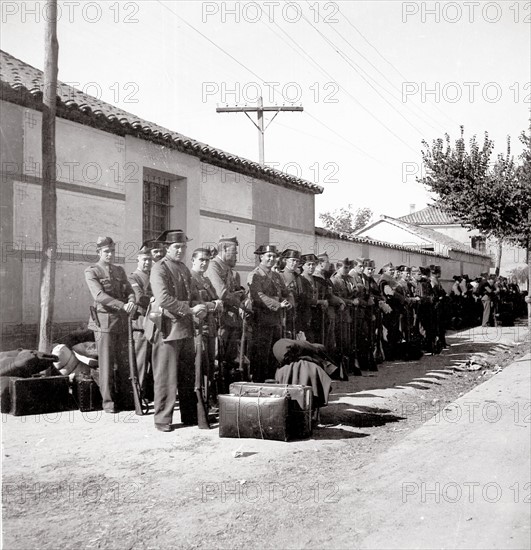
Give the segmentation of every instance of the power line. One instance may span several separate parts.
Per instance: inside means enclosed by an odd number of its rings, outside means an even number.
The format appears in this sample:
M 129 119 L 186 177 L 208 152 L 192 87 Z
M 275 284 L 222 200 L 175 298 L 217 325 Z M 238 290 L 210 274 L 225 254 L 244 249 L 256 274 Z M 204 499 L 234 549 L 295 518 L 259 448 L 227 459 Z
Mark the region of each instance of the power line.
M 417 153 L 413 148 L 400 137 L 384 123 L 377 118 L 374 114 L 367 109 L 357 100 L 354 97 L 349 91 L 342 87 L 345 92 L 350 97 L 367 112 L 380 124 L 390 133 L 403 144 L 411 150 Z M 340 56 L 339 48 L 334 44 L 324 35 L 302 14 L 302 17 Z M 376 88 L 369 83 L 370 86 L 393 108 L 394 108 L 380 93 Z M 422 132 L 416 128 L 412 125 L 413 128 L 422 135 Z M 400 112 L 399 114 L 411 125 L 411 124 Z M 356 69 L 351 65 L 354 70 Z M 363 75 L 359 75 L 363 77 L 364 79 Z M 358 74 L 360 74 L 357 70 Z
M 361 32 L 348 18 L 340 9 L 338 5 L 337 7 L 338 10 L 351 27 L 355 30 L 370 47 L 375 50 L 378 55 L 389 65 L 393 68 L 398 75 L 402 78 L 402 80 L 407 82 L 409 81 L 399 70 L 395 65 L 384 57 L 380 52 Z M 448 114 L 443 111 L 435 104 L 430 100 L 430 103 L 442 114 L 450 121 L 455 124 L 457 124 Z
M 226 55 L 235 62 L 265 84 L 265 80 L 256 73 L 234 57 L 228 52 L 209 38 L 162 2 L 161 0 L 156 1 L 186 25 L 201 36 L 216 48 Z M 314 116 L 307 113 L 311 118 L 331 131 L 343 140 L 351 145 L 361 153 L 375 161 L 374 158 L 337 132 L 333 130 Z M 278 94 L 278 90 L 273 90 L 274 92 Z M 333 77 L 329 77 L 333 80 Z

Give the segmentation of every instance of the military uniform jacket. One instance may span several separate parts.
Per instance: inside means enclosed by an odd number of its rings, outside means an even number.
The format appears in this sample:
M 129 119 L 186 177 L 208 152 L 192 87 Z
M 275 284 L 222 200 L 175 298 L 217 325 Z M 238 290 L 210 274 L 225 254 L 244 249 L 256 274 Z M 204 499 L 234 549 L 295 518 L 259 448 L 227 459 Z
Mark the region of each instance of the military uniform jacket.
M 135 295 L 136 304 L 137 304 L 140 315 L 144 316 L 149 305 L 151 298 L 153 295 L 149 280 L 149 275 L 138 269 L 129 275 L 129 280 Z
M 312 318 L 312 308 L 317 306 L 317 290 L 315 282 L 312 276 L 307 277 L 303 274 L 298 278 L 301 285 L 304 298 L 305 307 L 302 311 L 298 310 L 299 319 L 301 323 L 306 325 L 310 323 Z
M 212 284 L 218 297 L 223 303 L 224 309 L 221 315 L 221 326 L 239 326 L 241 322 L 239 316 L 239 307 L 242 300 L 242 295 L 234 293 L 242 289 L 239 274 L 233 271 L 231 267 L 224 262 L 218 255 L 210 263 L 206 273 Z
M 416 281 L 415 292 L 415 296 L 419 297 L 421 298 L 420 303 L 422 305 L 429 304 L 433 304 L 433 290 L 431 286 L 430 282 L 426 277 L 422 277 L 420 281 Z
M 387 273 L 383 273 L 378 282 L 381 294 L 392 309 L 402 309 L 406 301 L 406 298 L 404 294 L 399 288 L 399 282 Z
M 328 311 L 328 315 L 329 319 L 335 319 L 335 308 L 344 303 L 342 299 L 334 295 L 332 282 L 328 279 L 320 272 L 316 270 L 313 276 L 315 281 L 319 300 L 327 300 L 329 304 Z
M 355 298 L 355 292 L 356 290 L 353 278 L 349 275 L 342 275 L 338 273 L 334 273 L 329 281 L 331 281 L 334 293 L 336 295 L 348 304 Z M 347 308 L 344 314 L 344 322 L 350 322 L 351 320 L 349 309 Z
M 254 322 L 263 325 L 275 325 L 280 324 L 280 303 L 285 299 L 291 299 L 290 294 L 280 274 L 272 270 L 268 273 L 259 265 L 248 275 L 248 282 L 254 315 Z
M 284 270 L 281 275 L 287 288 L 290 293 L 290 300 L 293 306 L 293 309 L 288 311 L 288 317 L 296 317 L 304 322 L 304 319 L 311 317 L 310 306 L 305 293 L 301 277 L 298 273 Z
M 218 298 L 216 291 L 209 278 L 200 273 L 195 271 L 191 271 L 192 281 L 191 280 L 192 288 L 192 295 L 198 296 L 202 303 L 212 302 L 219 299 Z M 216 321 L 213 313 L 209 312 L 204 322 L 205 325 L 208 326 L 208 332 L 210 336 L 216 336 Z
M 365 280 L 363 274 L 355 272 L 351 276 L 354 285 L 355 293 L 355 298 L 357 298 L 359 302 L 359 307 L 364 308 L 368 307 L 368 298 L 370 297 L 368 289 L 365 285 Z
M 90 291 L 94 299 L 94 306 L 97 312 L 99 325 L 91 318 L 88 325 L 89 329 L 104 332 L 120 331 L 125 332 L 127 328 L 127 313 L 122 309 L 126 302 L 135 302 L 135 295 L 123 268 L 115 265 L 99 262 L 85 269 L 85 278 Z
M 191 274 L 188 268 L 181 262 L 175 262 L 166 256 L 152 267 L 150 278 L 150 282 L 155 300 L 152 311 L 162 311 L 168 334 L 163 341 L 173 341 L 193 337 L 193 324 L 191 307 L 200 302 L 198 296 L 193 294 L 191 283 Z M 170 314 L 166 316 L 164 310 Z

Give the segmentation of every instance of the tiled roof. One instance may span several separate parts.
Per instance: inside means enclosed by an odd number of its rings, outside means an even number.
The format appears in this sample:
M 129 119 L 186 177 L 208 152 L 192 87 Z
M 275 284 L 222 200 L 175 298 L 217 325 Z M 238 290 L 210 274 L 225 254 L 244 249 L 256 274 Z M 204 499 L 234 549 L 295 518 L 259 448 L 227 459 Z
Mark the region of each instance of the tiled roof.
M 438 207 L 430 205 L 423 209 L 398 218 L 400 220 L 410 223 L 420 225 L 443 225 L 460 224 L 457 220 L 448 213 Z
M 491 258 L 489 254 L 482 253 L 446 235 L 430 228 L 423 227 L 407 222 L 402 219 L 396 219 L 388 216 L 382 215 L 380 220 L 364 229 L 368 229 L 372 226 L 382 221 L 385 221 L 397 227 L 405 230 L 417 236 L 425 239 L 435 244 L 439 244 L 444 246 L 451 250 L 452 250 L 478 256 Z
M 223 151 L 142 119 L 117 107 L 86 94 L 62 82 L 58 82 L 57 116 L 69 120 L 122 136 L 130 135 L 168 147 L 197 157 L 204 162 L 239 173 L 267 181 L 274 184 L 313 194 L 319 194 L 324 191 L 321 186 L 280 171 Z M 0 99 L 26 107 L 42 111 L 43 72 L 19 60 L 6 52 L 0 50 Z
M 325 229 L 320 227 L 315 227 L 315 235 L 320 236 L 353 242 L 353 243 L 366 244 L 372 246 L 377 246 L 410 252 L 412 251 L 412 247 L 371 239 L 366 237 L 352 236 Z M 444 257 L 448 257 L 436 252 L 416 249 L 415 252 L 431 256 Z

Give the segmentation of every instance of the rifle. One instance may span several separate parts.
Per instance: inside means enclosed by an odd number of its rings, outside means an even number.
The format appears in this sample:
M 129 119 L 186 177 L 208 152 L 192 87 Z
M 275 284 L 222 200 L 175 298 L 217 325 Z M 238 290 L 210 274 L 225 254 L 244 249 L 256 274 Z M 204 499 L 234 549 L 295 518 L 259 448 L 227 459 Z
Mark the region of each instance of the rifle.
M 203 324 L 200 320 L 195 337 L 196 354 L 195 355 L 195 383 L 194 388 L 197 400 L 198 429 L 210 429 L 208 418 L 207 407 L 205 402 L 204 395 L 208 390 L 208 373 L 204 375 L 203 362 L 204 347 L 203 340 Z
M 384 362 L 384 356 L 382 347 L 383 331 L 383 324 L 382 313 L 379 306 L 377 306 L 377 310 L 376 321 L 377 325 L 376 330 L 376 348 L 375 359 L 378 364 Z
M 133 334 L 132 315 L 128 315 L 128 348 L 129 356 L 130 378 L 132 385 L 134 404 L 135 410 L 135 414 L 140 415 L 146 415 L 149 411 L 149 403 L 143 395 L 142 389 L 140 385 L 138 374 L 138 370 Z
M 283 339 L 288 338 L 287 324 L 286 315 L 286 310 L 283 308 L 280 309 L 281 325 L 281 336 Z
M 340 344 L 340 352 L 339 350 L 340 356 L 339 364 L 340 370 L 339 377 L 341 381 L 348 381 L 348 363 L 347 359 L 344 354 L 344 330 L 343 315 L 343 311 L 339 311 L 340 335 L 339 334 Z
M 244 314 L 242 325 L 242 333 L 240 342 L 239 359 L 239 368 L 242 374 L 242 378 L 244 382 L 249 380 L 249 373 L 247 369 L 246 362 L 244 366 L 244 356 L 246 340 L 247 324 L 247 320 Z
M 351 350 L 350 354 L 351 360 L 355 364 L 351 365 L 351 371 L 354 376 L 362 376 L 361 368 L 359 364 L 357 342 L 357 311 L 356 306 L 352 304 L 350 307 L 351 314 L 353 319 L 351 333 L 351 339 L 349 343 L 351 344 Z

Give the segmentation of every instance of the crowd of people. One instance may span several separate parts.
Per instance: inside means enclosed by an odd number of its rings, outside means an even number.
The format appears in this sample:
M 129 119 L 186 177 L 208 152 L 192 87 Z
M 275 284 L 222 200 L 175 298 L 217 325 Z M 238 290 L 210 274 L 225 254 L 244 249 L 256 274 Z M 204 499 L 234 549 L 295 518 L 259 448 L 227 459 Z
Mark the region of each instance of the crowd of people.
M 375 262 L 369 258 L 341 259 L 333 267 L 327 254 L 302 254 L 293 248 L 281 251 L 273 244 L 262 245 L 254 252 L 259 261 L 243 285 L 235 268 L 239 244 L 236 237 L 221 237 L 216 248 L 197 248 L 192 252 L 190 270 L 185 264 L 186 249 L 190 240 L 182 230 L 169 230 L 139 248 L 137 269 L 127 277 L 123 268 L 114 264 L 114 241 L 109 237 L 99 238 L 97 244 L 99 261 L 85 270 L 86 281 L 94 299 L 89 326 L 94 331 L 98 349 L 99 381 L 104 410 L 110 413 L 131 409 L 132 397 L 128 360 L 128 324 L 133 318 L 135 347 L 140 385 L 145 396 L 153 400 L 155 427 L 161 431 L 171 431 L 175 400 L 178 393 L 181 422 L 186 425 L 197 424 L 195 361 L 198 345 L 204 345 L 208 382 L 204 393 L 211 407 L 215 407 L 218 394 L 227 392 L 230 382 L 238 380 L 261 382 L 274 378 L 278 364 L 273 354 L 274 343 L 283 338 L 321 344 L 343 380 L 366 371 L 376 371 L 382 361 L 418 359 L 423 353 L 439 353 L 446 345 L 445 334 L 448 323 L 460 316 L 461 324 L 471 321 L 481 303 L 483 325 L 495 322 L 497 305 L 505 293 L 520 293 L 517 287 L 483 276 L 480 281 L 470 281 L 467 276 L 457 276 L 449 296 L 440 283 L 441 269 L 437 265 L 412 267 L 387 263 L 376 273 Z

